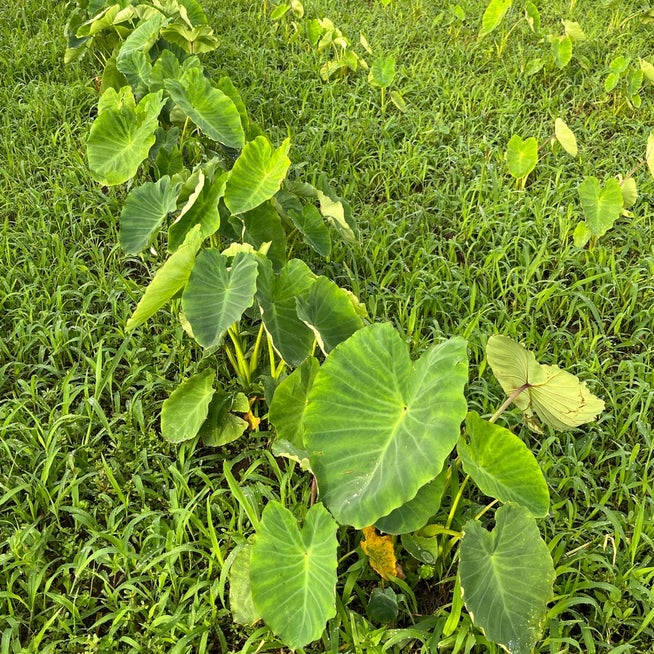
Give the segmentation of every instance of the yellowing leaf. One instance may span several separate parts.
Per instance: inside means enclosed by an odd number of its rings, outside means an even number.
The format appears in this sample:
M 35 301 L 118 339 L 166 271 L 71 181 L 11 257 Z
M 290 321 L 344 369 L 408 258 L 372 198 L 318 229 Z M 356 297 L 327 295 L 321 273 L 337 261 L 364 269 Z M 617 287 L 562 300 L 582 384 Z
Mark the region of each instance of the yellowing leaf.
M 558 118 L 555 121 L 555 136 L 557 140 L 565 150 L 569 154 L 573 157 L 576 157 L 578 153 L 576 138 L 572 131 L 562 119 Z
M 646 154 L 646 161 L 651 174 L 654 178 L 654 132 L 650 132 L 647 143 Z
M 524 412 L 529 427 L 533 429 L 532 410 L 544 423 L 559 431 L 571 429 L 594 419 L 604 408 L 604 402 L 590 393 L 585 383 L 580 382 L 577 377 L 555 366 L 538 364 L 533 354 L 519 344 L 507 337 L 495 334 L 488 339 L 486 350 L 488 364 L 509 397 L 521 388 L 525 389 L 514 398 L 514 403 Z
M 377 533 L 374 527 L 365 527 L 362 531 L 364 538 L 360 544 L 363 551 L 368 557 L 371 566 L 382 578 L 387 580 L 391 576 L 397 577 L 399 572 L 395 555 L 393 543 L 391 537 L 387 535 L 382 536 Z

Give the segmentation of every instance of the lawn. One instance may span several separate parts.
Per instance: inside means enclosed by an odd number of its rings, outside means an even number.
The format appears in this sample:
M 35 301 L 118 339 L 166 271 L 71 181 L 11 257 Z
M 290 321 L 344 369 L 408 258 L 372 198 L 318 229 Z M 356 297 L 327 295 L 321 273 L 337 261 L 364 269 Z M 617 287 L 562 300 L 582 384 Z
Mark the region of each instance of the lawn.
M 535 454 L 550 491 L 549 513 L 537 521 L 557 574 L 537 652 L 642 653 L 654 649 L 654 503 L 652 499 L 654 390 L 654 182 L 646 161 L 654 92 L 641 59 L 652 63 L 650 3 L 561 0 L 541 5 L 541 37 L 532 32 L 519 1 L 494 31 L 478 39 L 486 2 L 439 3 L 434 0 L 305 0 L 303 17 L 287 14 L 273 21 L 271 0 L 204 1 L 203 6 L 218 39 L 217 48 L 201 57 L 210 79 L 230 76 L 251 116 L 276 147 L 291 137 L 289 179 L 318 184 L 322 175 L 351 208 L 360 232 L 354 243 L 336 239 L 327 259 L 298 242 L 293 254 L 360 298 L 372 323 L 391 322 L 415 359 L 449 337 L 465 337 L 470 364 L 466 396 L 469 409 L 490 417 L 506 397 L 485 359 L 486 340 L 498 332 L 524 344 L 541 363 L 555 364 L 580 378 L 606 405 L 597 420 L 568 431 L 530 432 L 514 407 L 500 418 Z M 285 651 L 267 624 L 236 625 L 230 600 L 230 568 L 250 538 L 264 506 L 277 499 L 300 516 L 312 501 L 311 478 L 294 463 L 271 453 L 272 432 L 262 427 L 222 447 L 206 447 L 196 438 L 176 445 L 161 437 L 162 403 L 179 384 L 205 364 L 202 350 L 179 325 L 177 299 L 132 332 L 126 323 L 165 254 L 155 248 L 130 256 L 119 247 L 119 219 L 129 185 L 106 188 L 92 179 L 85 148 L 96 115 L 102 63 L 89 57 L 64 66 L 65 27 L 73 4 L 19 0 L 0 8 L 0 98 L 2 129 L 0 156 L 0 654 L 109 652 L 175 653 Z M 456 559 L 420 563 L 396 542 L 406 581 L 382 583 L 359 546 L 361 531 L 340 526 L 336 614 L 306 652 L 498 652 L 455 601 Z M 586 218 L 578 187 L 588 178 L 636 180 L 638 197 L 603 234 L 582 245 L 577 225 Z M 349 41 L 348 50 L 367 61 L 393 56 L 396 76 L 383 96 L 359 65 L 322 79 L 321 68 L 341 51 L 336 47 L 320 52 L 306 37 L 309 19 L 328 17 Z M 537 139 L 538 163 L 523 181 L 510 175 L 505 154 L 512 136 Z M 367 605 L 377 587 L 394 588 L 399 612 L 386 622 Z M 457 529 L 490 501 L 474 492 L 450 517 Z M 572 39 L 572 59 L 562 67 L 556 48 L 573 21 L 586 37 Z M 575 133 L 579 154 L 573 158 L 554 138 L 557 117 Z M 229 386 L 228 362 L 223 356 L 215 365 Z M 642 70 L 641 106 L 633 88 Z

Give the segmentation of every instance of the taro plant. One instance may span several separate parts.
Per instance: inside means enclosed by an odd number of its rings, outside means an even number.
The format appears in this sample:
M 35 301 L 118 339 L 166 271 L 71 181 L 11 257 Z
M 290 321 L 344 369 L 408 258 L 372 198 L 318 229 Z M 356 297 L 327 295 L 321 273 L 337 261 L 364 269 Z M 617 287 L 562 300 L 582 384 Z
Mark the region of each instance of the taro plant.
M 572 429 L 595 418 L 604 406 L 577 378 L 555 366 L 539 364 L 531 353 L 505 336 L 492 336 L 487 343 L 487 361 L 509 397 L 489 420 L 468 410 L 464 392 L 468 367 L 465 340 L 456 337 L 430 347 L 416 362 L 411 360 L 406 344 L 390 324 L 373 324 L 358 330 L 334 349 L 322 364 L 310 357 L 277 387 L 269 410 L 278 435 L 272 451 L 299 461 L 315 478 L 319 501 L 307 510 L 302 528 L 293 513 L 277 502 L 269 502 L 256 522 L 256 536 L 239 552 L 240 564 L 229 574 L 236 607 L 247 606 L 244 623 L 262 619 L 290 647 L 299 648 L 318 638 L 336 611 L 337 525 L 350 525 L 367 535 L 361 546 L 383 577 L 400 584 L 389 539 L 381 547 L 375 530 L 400 537 L 408 557 L 432 563 L 439 558 L 454 559 L 457 545 L 459 565 L 453 604 L 464 603 L 475 624 L 484 631 L 487 638 L 513 653 L 529 654 L 539 638 L 555 576 L 552 561 L 535 521 L 549 513 L 549 489 L 535 458 L 520 438 L 495 422 L 512 402 L 522 411 L 527 425 L 538 432 L 543 424 L 557 430 Z M 456 514 L 470 480 L 490 502 L 467 520 Z M 488 529 L 488 513 L 498 502 L 493 529 Z M 441 504 L 446 495 L 452 498 L 450 507 Z
M 225 444 L 259 423 L 255 399 L 264 395 L 263 383 L 274 384 L 286 365 L 296 365 L 315 352 L 316 343 L 326 352 L 363 325 L 362 309 L 355 298 L 326 278 L 315 275 L 304 262 L 287 254 L 298 240 L 324 257 L 330 254 L 334 232 L 353 242 L 357 231 L 350 211 L 322 178 L 314 185 L 288 181 L 290 140 L 275 148 L 249 117 L 238 91 L 226 76 L 213 85 L 195 52 L 199 40 L 205 50 L 214 37 L 206 26 L 206 18 L 194 0 L 153 1 L 149 4 L 86 6 L 93 13 L 77 27 L 74 37 L 85 40 L 76 47 L 99 51 L 108 43 L 97 114 L 86 145 L 91 175 L 105 187 L 131 182 L 120 217 L 119 241 L 126 252 L 136 255 L 152 245 L 166 248 L 169 254 L 144 292 L 126 328 L 136 330 L 170 300 L 180 312 L 181 324 L 206 352 L 226 359 L 232 366 L 237 384 L 222 385 L 216 377 L 216 366 L 205 368 L 182 383 L 163 405 L 162 433 L 174 443 L 200 435 L 206 444 Z

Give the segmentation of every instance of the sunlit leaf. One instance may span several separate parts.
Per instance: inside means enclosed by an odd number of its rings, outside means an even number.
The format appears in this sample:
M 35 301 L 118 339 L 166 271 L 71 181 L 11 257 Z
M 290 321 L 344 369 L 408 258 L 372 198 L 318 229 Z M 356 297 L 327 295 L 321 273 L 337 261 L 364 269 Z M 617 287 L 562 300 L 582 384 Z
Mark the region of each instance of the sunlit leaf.
M 619 182 L 614 178 L 609 178 L 603 188 L 596 177 L 586 177 L 578 189 L 579 195 L 588 228 L 594 237 L 600 238 L 611 228 L 622 212 L 623 206 L 623 195 Z
M 165 81 L 165 87 L 173 100 L 192 121 L 210 138 L 231 148 L 239 149 L 243 147 L 245 137 L 241 123 L 241 118 L 237 108 L 232 100 L 224 93 L 213 86 L 200 69 L 192 68 L 183 74 L 180 79 L 169 79 Z
M 486 350 L 488 363 L 505 392 L 511 397 L 520 387 L 525 389 L 514 399 L 514 403 L 523 411 L 533 410 L 543 422 L 558 430 L 567 430 L 593 420 L 604 409 L 604 402 L 590 393 L 585 383 L 581 383 L 575 376 L 555 366 L 539 364 L 532 353 L 519 344 L 507 337 L 493 334 L 488 340 Z
M 557 67 L 561 69 L 568 65 L 571 60 L 573 48 L 572 40 L 570 36 L 563 36 L 561 37 L 553 37 L 551 43 L 552 53 Z
M 385 88 L 389 86 L 393 83 L 395 76 L 395 60 L 393 56 L 378 57 L 373 63 L 369 71 L 368 80 L 371 85 L 376 87 Z
M 646 160 L 648 168 L 652 176 L 654 177 L 654 131 L 651 131 L 648 137 L 646 152 Z
M 184 287 L 190 276 L 195 260 L 196 254 L 203 241 L 198 224 L 188 235 L 183 245 L 163 264 L 147 287 L 133 314 L 128 321 L 126 327 L 128 331 L 134 329 L 142 324 L 151 316 L 163 306 L 178 292 Z
M 488 34 L 498 27 L 504 17 L 513 4 L 513 0 L 491 0 L 484 13 L 482 19 L 482 25 L 478 36 L 479 40 Z
M 549 493 L 546 480 L 534 455 L 521 439 L 505 428 L 482 419 L 476 412 L 469 412 L 466 418 L 466 431 L 457 444 L 457 450 L 462 462 L 464 471 L 471 477 L 484 494 L 504 502 L 513 501 L 527 508 L 534 517 L 544 517 L 549 511 Z
M 258 136 L 254 141 L 248 142 L 234 164 L 229 177 L 225 194 L 225 203 L 233 214 L 239 214 L 253 209 L 272 197 L 278 191 L 290 165 L 290 160 L 287 155 L 290 147 L 290 142 L 287 138 L 280 147 L 275 150 L 265 136 Z
M 578 153 L 576 138 L 572 131 L 562 119 L 558 118 L 555 121 L 555 136 L 557 140 L 565 150 L 569 154 L 573 157 L 576 157 Z
M 621 181 L 621 186 L 623 197 L 623 205 L 625 209 L 627 209 L 634 205 L 638 197 L 638 193 L 636 181 L 633 177 L 626 177 Z
M 213 384 L 215 377 L 215 370 L 207 369 L 188 379 L 178 386 L 163 404 L 161 414 L 161 428 L 163 437 L 170 442 L 178 443 L 195 437 L 208 415 L 209 405 L 214 394 Z
M 165 103 L 161 92 L 147 94 L 137 105 L 130 87 L 123 87 L 118 93 L 110 87 L 101 97 L 98 107 L 98 115 L 91 128 L 87 144 L 87 154 L 89 166 L 94 179 L 101 184 L 109 186 L 123 183 L 135 175 L 141 162 L 147 158 L 150 148 L 154 144 L 159 113 Z
M 512 176 L 518 179 L 526 177 L 529 173 L 533 171 L 538 161 L 538 144 L 535 138 L 531 137 L 524 140 L 518 135 L 514 135 L 509 141 L 506 154 L 507 166 Z
M 261 619 L 259 612 L 255 609 L 253 601 L 250 580 L 250 569 L 251 543 L 245 543 L 236 555 L 229 570 L 229 604 L 233 620 L 238 624 L 245 625 L 251 625 Z

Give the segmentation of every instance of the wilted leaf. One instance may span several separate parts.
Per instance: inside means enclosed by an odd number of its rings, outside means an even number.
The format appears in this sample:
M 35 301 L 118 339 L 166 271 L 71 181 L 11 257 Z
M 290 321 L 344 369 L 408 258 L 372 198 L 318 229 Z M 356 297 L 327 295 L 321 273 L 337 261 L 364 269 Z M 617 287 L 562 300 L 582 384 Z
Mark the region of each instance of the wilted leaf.
M 542 421 L 557 430 L 567 430 L 593 420 L 604 409 L 604 402 L 590 393 L 585 383 L 580 383 L 577 377 L 555 366 L 539 364 L 532 353 L 519 344 L 507 337 L 493 334 L 488 340 L 486 348 L 487 359 L 492 371 L 509 397 L 523 386 L 524 390 L 515 398 L 514 403 L 523 411 L 527 412 L 533 409 Z
M 374 527 L 367 527 L 362 530 L 364 538 L 360 543 L 362 551 L 365 553 L 372 568 L 384 579 L 389 579 L 389 576 L 396 577 L 400 576 L 398 570 L 394 547 L 391 537 L 387 535 L 382 536 L 377 533 Z

